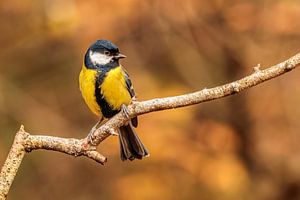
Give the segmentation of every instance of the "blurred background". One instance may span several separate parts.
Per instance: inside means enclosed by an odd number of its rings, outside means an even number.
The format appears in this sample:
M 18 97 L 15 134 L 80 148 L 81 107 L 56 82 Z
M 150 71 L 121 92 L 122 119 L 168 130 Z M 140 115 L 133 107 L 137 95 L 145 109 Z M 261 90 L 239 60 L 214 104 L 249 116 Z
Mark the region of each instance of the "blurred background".
M 129 57 L 121 61 L 128 71 L 140 100 L 183 94 L 226 83 L 252 73 L 253 67 L 260 63 L 263 68 L 278 63 L 299 52 L 300 40 L 300 1 L 288 0 L 283 1 L 265 0 L 210 0 L 163 1 L 155 0 L 85 0 L 40 0 L 2 0 L 0 7 L 0 131 L 0 166 L 4 162 L 16 132 L 22 123 L 29 133 L 81 138 L 85 137 L 97 120 L 84 103 L 78 88 L 78 77 L 86 48 L 97 39 L 110 39 Z M 300 71 L 297 70 L 236 95 L 203 104 L 140 116 L 139 135 L 151 153 L 150 157 L 141 161 L 123 162 L 119 160 L 119 146 L 117 137 L 110 137 L 100 145 L 99 151 L 109 158 L 105 167 L 85 158 L 74 158 L 57 152 L 37 151 L 26 155 L 7 199 L 51 199 L 78 200 L 95 199 L 138 200 L 163 199 L 167 200 L 194 199 L 210 200 L 255 199 L 261 200 L 270 199 L 300 199 L 300 111 L 298 107 L 300 100 L 300 89 L 299 85 Z

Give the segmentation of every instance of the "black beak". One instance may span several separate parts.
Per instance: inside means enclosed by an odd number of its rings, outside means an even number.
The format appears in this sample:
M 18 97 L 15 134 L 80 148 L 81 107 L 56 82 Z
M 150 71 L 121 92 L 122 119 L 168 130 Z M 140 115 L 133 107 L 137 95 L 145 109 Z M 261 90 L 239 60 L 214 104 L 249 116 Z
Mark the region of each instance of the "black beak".
M 119 53 L 113 57 L 116 59 L 119 59 L 126 58 L 126 56 L 120 53 Z

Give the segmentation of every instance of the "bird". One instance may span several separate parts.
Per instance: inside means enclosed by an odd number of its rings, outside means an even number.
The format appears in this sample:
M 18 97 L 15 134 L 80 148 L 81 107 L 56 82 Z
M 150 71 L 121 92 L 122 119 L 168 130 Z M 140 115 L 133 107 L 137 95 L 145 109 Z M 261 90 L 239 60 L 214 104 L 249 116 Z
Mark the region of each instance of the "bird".
M 91 44 L 85 53 L 84 60 L 79 76 L 79 87 L 83 98 L 88 107 L 93 113 L 99 117 L 99 120 L 91 130 L 89 136 L 93 133 L 102 122 L 111 118 L 121 111 L 128 114 L 127 106 L 133 102 L 136 98 L 135 92 L 131 81 L 127 72 L 119 62 L 120 59 L 126 58 L 126 56 L 120 53 L 119 48 L 109 40 L 98 40 Z M 121 161 L 139 159 L 149 156 L 149 152 L 139 138 L 135 130 L 138 124 L 137 116 L 131 119 L 117 130 L 119 137 Z

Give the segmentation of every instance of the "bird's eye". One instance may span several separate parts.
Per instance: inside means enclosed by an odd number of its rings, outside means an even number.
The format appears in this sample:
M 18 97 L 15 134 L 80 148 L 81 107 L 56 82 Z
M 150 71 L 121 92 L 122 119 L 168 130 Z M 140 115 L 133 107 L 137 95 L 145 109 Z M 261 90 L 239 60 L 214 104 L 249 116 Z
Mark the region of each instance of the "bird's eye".
M 108 51 L 104 51 L 105 56 L 106 55 L 110 55 L 110 52 Z

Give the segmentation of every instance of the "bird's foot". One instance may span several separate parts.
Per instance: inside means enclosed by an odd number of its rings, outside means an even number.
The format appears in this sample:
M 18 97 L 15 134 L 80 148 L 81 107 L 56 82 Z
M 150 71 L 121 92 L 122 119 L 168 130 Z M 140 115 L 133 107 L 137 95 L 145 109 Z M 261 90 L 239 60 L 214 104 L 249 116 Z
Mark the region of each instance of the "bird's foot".
M 110 130 L 110 134 L 113 136 L 119 136 L 118 130 L 114 128 L 113 128 L 111 129 Z
M 136 96 L 133 96 L 131 100 L 133 102 L 137 102 L 138 101 Z
M 96 146 L 96 145 L 93 141 L 93 134 L 97 129 L 93 127 L 90 131 L 87 137 L 88 141 L 88 143 L 92 145 L 92 146 Z
M 126 105 L 122 104 L 121 107 L 121 111 L 123 115 L 124 115 L 127 120 L 131 120 L 130 119 L 129 111 Z
M 92 128 L 89 133 L 87 137 L 88 141 L 88 143 L 94 146 L 96 146 L 95 142 L 94 144 L 93 141 L 93 135 L 96 130 L 97 130 L 98 126 L 102 122 L 103 118 L 101 118 Z

